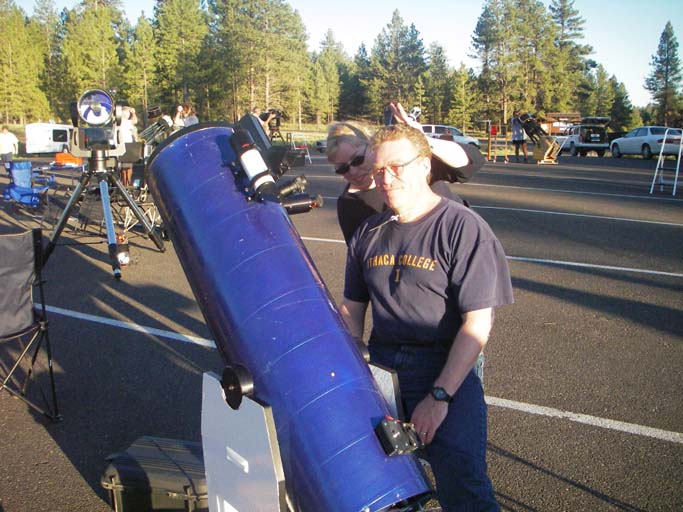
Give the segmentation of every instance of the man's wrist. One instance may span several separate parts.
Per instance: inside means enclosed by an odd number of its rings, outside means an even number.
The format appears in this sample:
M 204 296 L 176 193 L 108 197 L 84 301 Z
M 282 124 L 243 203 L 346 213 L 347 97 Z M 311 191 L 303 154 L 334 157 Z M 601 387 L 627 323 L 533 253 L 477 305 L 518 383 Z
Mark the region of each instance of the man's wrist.
M 438 386 L 434 386 L 430 391 L 430 395 L 434 400 L 447 403 L 451 403 L 454 397 L 446 391 L 443 387 Z

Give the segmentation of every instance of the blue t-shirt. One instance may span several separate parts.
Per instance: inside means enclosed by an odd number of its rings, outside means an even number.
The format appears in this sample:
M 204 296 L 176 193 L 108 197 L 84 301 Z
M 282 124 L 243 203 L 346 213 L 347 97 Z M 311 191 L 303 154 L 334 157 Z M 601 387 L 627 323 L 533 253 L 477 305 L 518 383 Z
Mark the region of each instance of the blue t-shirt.
M 372 303 L 373 332 L 370 339 L 371 343 L 432 345 L 436 343 L 450 346 L 462 323 L 461 315 L 466 312 L 513 303 L 513 296 L 508 267 L 503 249 L 488 225 L 479 215 L 462 205 L 451 201 L 442 200 L 433 210 L 416 222 L 402 223 L 391 220 L 392 210 L 373 216 L 360 226 L 349 245 L 346 269 L 344 296 L 351 301 Z

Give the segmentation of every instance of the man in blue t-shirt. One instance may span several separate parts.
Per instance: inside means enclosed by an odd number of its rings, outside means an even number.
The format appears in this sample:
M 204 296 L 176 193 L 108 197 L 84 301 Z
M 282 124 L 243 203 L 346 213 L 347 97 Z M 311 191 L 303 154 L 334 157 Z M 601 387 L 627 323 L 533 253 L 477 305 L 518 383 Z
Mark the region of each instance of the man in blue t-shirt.
M 406 411 L 426 445 L 426 454 L 436 479 L 437 495 L 444 511 L 465 510 L 499 510 L 486 469 L 486 409 L 482 386 L 473 369 L 477 357 L 486 344 L 493 322 L 493 308 L 514 302 L 505 254 L 499 242 L 484 220 L 465 206 L 439 197 L 429 187 L 431 150 L 422 132 L 406 125 L 393 125 L 380 129 L 370 142 L 373 173 L 390 209 L 372 217 L 359 227 L 349 244 L 343 300 L 339 309 L 352 334 L 361 339 L 368 303 L 372 303 L 373 327 L 368 346 L 372 361 L 396 370 Z

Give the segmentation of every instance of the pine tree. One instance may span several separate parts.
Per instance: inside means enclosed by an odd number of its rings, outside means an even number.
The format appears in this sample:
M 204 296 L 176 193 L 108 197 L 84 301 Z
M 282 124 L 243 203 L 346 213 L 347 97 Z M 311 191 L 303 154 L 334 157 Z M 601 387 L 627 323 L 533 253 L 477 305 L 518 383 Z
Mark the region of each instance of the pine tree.
M 193 78 L 197 73 L 197 61 L 203 39 L 208 31 L 205 15 L 200 6 L 200 0 L 158 0 L 155 9 L 155 25 L 156 51 L 155 56 L 157 81 L 159 92 L 159 101 L 169 106 L 188 101 L 193 99 Z
M 371 79 L 371 67 L 370 62 L 365 45 L 361 44 L 358 49 L 352 64 L 347 67 L 348 73 L 341 76 L 342 82 L 342 88 L 340 96 L 339 113 L 341 119 L 358 118 L 368 119 L 372 117 L 372 110 L 370 106 L 369 94 Z
M 418 99 L 416 87 L 419 79 L 426 70 L 425 53 L 424 46 L 417 30 L 414 25 L 406 26 L 403 21 L 398 10 L 394 10 L 390 23 L 377 36 L 371 52 L 371 73 L 369 93 L 371 108 L 379 118 L 386 103 L 392 100 L 401 102 L 405 104 L 416 104 Z
M 310 73 L 307 53 L 305 28 L 298 13 L 282 0 L 213 0 L 209 6 L 212 22 L 210 28 L 211 51 L 216 64 L 212 69 L 207 87 L 219 100 L 229 116 L 238 117 L 255 106 L 279 109 L 290 115 L 295 113 L 300 117 L 304 110 L 304 95 L 310 88 L 309 79 Z
M 641 110 L 637 108 L 634 108 L 631 113 L 631 115 L 628 124 L 625 128 L 625 130 L 631 130 L 646 124 L 642 115 L 641 114 Z
M 0 33 L 0 72 L 2 76 L 0 83 L 0 115 L 6 124 L 13 122 L 24 123 L 28 120 L 34 120 L 49 115 L 47 99 L 40 87 L 40 77 L 44 64 L 44 47 L 40 38 L 40 27 L 35 23 L 27 23 L 25 13 L 10 0 L 0 0 L 0 16 L 3 24 Z
M 126 48 L 124 64 L 125 69 L 123 89 L 130 105 L 142 106 L 142 115 L 138 116 L 146 127 L 147 123 L 147 110 L 151 100 L 156 101 L 154 84 L 156 80 L 155 70 L 156 66 L 155 57 L 154 35 L 152 26 L 143 13 L 138 19 L 129 44 Z
M 594 116 L 597 108 L 597 97 L 596 93 L 597 87 L 597 82 L 594 69 L 598 64 L 594 61 L 587 61 L 586 68 L 575 93 L 576 102 L 575 106 L 582 116 Z
M 276 79 L 276 85 L 283 111 L 288 115 L 288 119 L 297 121 L 300 128 L 303 120 L 305 96 L 310 89 L 310 62 L 307 50 L 307 41 L 306 29 L 300 16 L 287 2 L 279 3 L 278 9 L 281 13 L 275 12 L 275 19 L 281 22 L 276 33 L 281 52 L 278 57 L 273 74 Z M 335 105 L 338 105 L 339 97 L 338 91 Z
M 320 46 L 320 53 L 313 56 L 315 79 L 311 101 L 317 124 L 323 122 L 330 123 L 338 111 L 341 88 L 340 72 L 343 65 L 348 59 L 344 53 L 341 44 L 335 41 L 332 31 L 328 30 Z
M 657 121 L 667 127 L 673 117 L 682 78 L 681 65 L 678 55 L 678 44 L 671 23 L 667 22 L 661 35 L 656 54 L 652 56 L 651 65 L 652 71 L 645 81 L 645 87 L 651 94 L 657 107 Z
M 446 120 L 449 124 L 460 128 L 463 132 L 474 127 L 473 117 L 477 111 L 477 97 L 476 90 L 477 80 L 472 69 L 468 70 L 462 62 L 460 66 L 452 75 L 450 82 L 450 91 L 451 101 L 450 106 Z
M 505 119 L 511 96 L 520 94 L 519 87 L 513 87 L 514 78 L 520 78 L 513 69 L 514 59 L 513 55 L 517 45 L 515 27 L 515 12 L 512 0 L 488 0 L 478 21 L 473 38 L 473 47 L 482 65 L 482 71 L 480 84 L 483 88 L 486 110 L 483 114 L 485 119 L 493 120 L 497 123 Z
M 211 118 L 237 121 L 239 116 L 251 108 L 254 104 L 244 98 L 246 75 L 243 70 L 244 50 L 240 47 L 238 27 L 242 20 L 243 12 L 240 8 L 241 0 L 210 0 L 208 5 L 209 11 L 209 33 L 202 48 L 199 58 L 205 75 L 204 94 L 205 100 L 210 107 Z
M 438 123 L 442 122 L 448 112 L 451 99 L 449 87 L 449 83 L 450 75 L 445 51 L 443 47 L 436 43 L 432 43 L 428 51 L 428 69 L 425 79 L 425 96 L 427 99 L 425 105 L 419 105 L 423 108 L 422 117 L 432 123 Z
M 41 75 L 41 88 L 45 93 L 52 111 L 59 111 L 59 98 L 58 94 L 59 88 L 58 74 L 59 64 L 59 51 L 60 45 L 59 41 L 60 19 L 53 0 L 37 0 L 32 19 L 38 26 L 41 35 L 40 39 L 43 45 L 42 50 L 44 57 L 44 66 Z
M 620 132 L 626 131 L 632 127 L 631 122 L 634 109 L 630 101 L 627 90 L 623 83 L 618 82 L 617 78 L 613 75 L 609 80 L 612 91 L 613 99 L 614 97 L 609 115 L 611 119 L 610 126 L 613 131 Z
M 595 98 L 595 109 L 594 114 L 598 116 L 609 117 L 614 104 L 614 89 L 610 82 L 606 71 L 603 65 L 599 64 L 596 69 L 595 80 L 596 87 L 594 92 Z
M 554 79 L 551 85 L 553 109 L 562 112 L 572 108 L 576 109 L 577 98 L 576 93 L 579 84 L 582 80 L 586 58 L 594 50 L 588 45 L 580 44 L 579 41 L 584 38 L 583 31 L 585 20 L 579 15 L 579 11 L 574 8 L 574 0 L 552 0 L 549 6 L 549 10 L 556 27 L 555 40 L 556 53 L 553 57 L 551 68 Z
M 86 90 L 96 88 L 111 91 L 120 90 L 122 70 L 119 59 L 119 52 L 122 41 L 115 28 L 123 15 L 113 7 L 99 5 L 93 1 L 69 12 L 65 25 L 61 56 L 63 66 L 61 79 L 64 96 L 74 101 Z
M 513 89 L 521 98 L 521 104 L 536 112 L 542 112 L 556 109 L 549 90 L 558 77 L 550 73 L 556 54 L 556 49 L 554 45 L 556 30 L 551 17 L 543 4 L 537 0 L 517 0 L 513 11 L 517 20 L 514 26 L 515 35 L 513 39 L 516 43 L 513 47 L 513 83 L 517 90 Z M 505 119 L 509 118 L 508 112 L 504 112 Z

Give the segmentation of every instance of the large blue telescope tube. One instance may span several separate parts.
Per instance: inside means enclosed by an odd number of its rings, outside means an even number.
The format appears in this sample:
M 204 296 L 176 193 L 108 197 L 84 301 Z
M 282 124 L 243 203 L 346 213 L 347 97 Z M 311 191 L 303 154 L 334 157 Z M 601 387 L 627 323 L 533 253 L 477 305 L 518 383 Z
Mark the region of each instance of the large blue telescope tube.
M 430 491 L 416 457 L 409 455 L 387 456 L 373 430 L 389 411 L 354 340 L 346 328 L 313 262 L 284 208 L 276 202 L 250 201 L 230 139 L 234 132 L 230 125 L 210 124 L 179 132 L 160 144 L 148 162 L 147 181 L 194 293 L 225 363 L 247 367 L 254 380 L 253 395 L 272 406 L 289 496 L 303 512 L 333 511 L 344 512 L 376 511 L 408 506 Z

